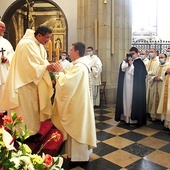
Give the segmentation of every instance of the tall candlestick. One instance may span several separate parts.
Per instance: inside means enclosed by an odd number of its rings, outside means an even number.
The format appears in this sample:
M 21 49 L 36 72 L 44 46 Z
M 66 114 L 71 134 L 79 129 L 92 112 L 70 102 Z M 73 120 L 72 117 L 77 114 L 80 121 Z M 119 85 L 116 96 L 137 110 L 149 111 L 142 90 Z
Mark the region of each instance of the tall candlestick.
M 96 18 L 94 21 L 94 41 L 95 45 L 94 46 L 95 50 L 98 50 L 98 27 L 97 23 L 98 25 L 97 21 L 98 22 Z
M 52 61 L 52 41 L 50 39 L 48 42 L 48 52 L 49 56 L 48 60 L 51 61 Z

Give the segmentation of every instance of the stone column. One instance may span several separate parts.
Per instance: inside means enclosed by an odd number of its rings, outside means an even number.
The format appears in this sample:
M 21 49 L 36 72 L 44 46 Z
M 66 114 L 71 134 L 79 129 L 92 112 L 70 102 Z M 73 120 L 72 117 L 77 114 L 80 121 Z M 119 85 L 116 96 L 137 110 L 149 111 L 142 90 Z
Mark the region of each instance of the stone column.
M 116 96 L 117 85 L 118 75 L 119 66 L 126 53 L 129 49 L 131 45 L 131 26 L 132 28 L 131 19 L 131 0 L 106 0 L 106 3 L 104 3 L 104 0 L 78 0 L 78 41 L 84 42 L 87 46 L 91 46 L 95 47 L 96 53 L 101 60 L 103 64 L 102 80 L 107 82 L 106 90 L 107 98 L 108 102 L 115 102 Z M 97 28 L 96 30 L 96 24 L 93 23 L 97 21 Z M 97 36 L 96 37 L 96 32 L 97 29 Z
M 113 94 L 113 99 L 115 102 L 116 97 L 117 85 L 119 68 L 120 64 L 125 56 L 126 54 L 129 50 L 131 46 L 132 19 L 132 13 L 131 4 L 131 0 L 114 0 L 114 14 L 111 15 L 114 15 L 114 53 L 112 54 L 112 58 L 113 64 L 111 68 L 112 76 Z

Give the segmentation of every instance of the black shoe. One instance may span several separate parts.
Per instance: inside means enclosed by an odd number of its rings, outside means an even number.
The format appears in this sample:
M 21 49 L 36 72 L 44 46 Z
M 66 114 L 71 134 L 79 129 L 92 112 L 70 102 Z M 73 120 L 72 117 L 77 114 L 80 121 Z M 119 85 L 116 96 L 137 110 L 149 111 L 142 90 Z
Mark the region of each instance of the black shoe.
M 83 167 L 81 166 L 85 166 L 90 162 L 88 161 L 80 161 L 72 162 L 74 161 L 69 161 L 69 165 L 70 169 L 80 166 Z
M 38 133 L 36 134 L 31 136 L 24 141 L 26 142 L 30 142 L 35 143 L 36 142 L 40 142 L 41 138 L 42 135 Z
M 69 161 L 68 159 L 61 156 L 63 158 L 63 162 L 62 167 L 64 170 L 70 170 Z

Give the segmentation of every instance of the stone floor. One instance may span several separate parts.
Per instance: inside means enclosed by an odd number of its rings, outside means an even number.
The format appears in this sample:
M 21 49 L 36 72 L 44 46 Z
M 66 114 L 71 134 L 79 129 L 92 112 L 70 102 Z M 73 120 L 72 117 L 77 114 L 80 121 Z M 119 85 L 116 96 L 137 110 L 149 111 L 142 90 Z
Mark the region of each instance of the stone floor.
M 147 125 L 139 128 L 130 125 L 124 124 L 119 124 L 114 121 L 114 114 L 115 108 L 113 104 L 107 104 L 95 109 L 96 128 L 97 136 L 97 148 L 95 148 L 90 156 L 90 161 L 87 165 L 83 167 L 84 166 L 77 167 L 71 170 L 170 170 L 170 137 L 169 133 L 162 131 L 163 127 L 162 122 L 153 122 L 148 120 Z M 64 152 L 64 148 L 61 152 L 62 156 L 64 157 L 68 156 Z

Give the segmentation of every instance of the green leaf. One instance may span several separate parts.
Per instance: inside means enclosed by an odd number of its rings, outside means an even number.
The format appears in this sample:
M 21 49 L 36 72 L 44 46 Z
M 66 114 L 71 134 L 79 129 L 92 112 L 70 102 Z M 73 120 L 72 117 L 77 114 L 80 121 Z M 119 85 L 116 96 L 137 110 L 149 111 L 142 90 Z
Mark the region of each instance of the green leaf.
M 12 119 L 14 122 L 17 117 L 17 113 L 15 112 L 11 112 Z

